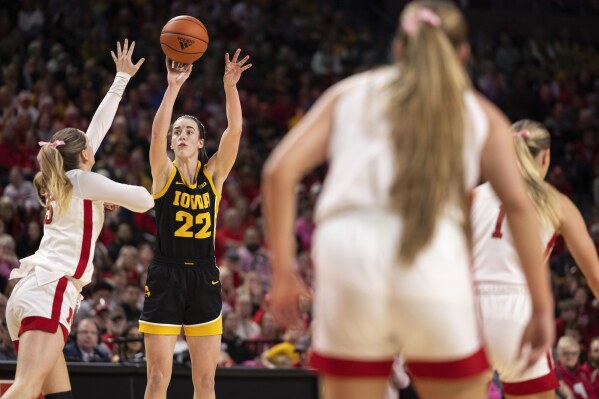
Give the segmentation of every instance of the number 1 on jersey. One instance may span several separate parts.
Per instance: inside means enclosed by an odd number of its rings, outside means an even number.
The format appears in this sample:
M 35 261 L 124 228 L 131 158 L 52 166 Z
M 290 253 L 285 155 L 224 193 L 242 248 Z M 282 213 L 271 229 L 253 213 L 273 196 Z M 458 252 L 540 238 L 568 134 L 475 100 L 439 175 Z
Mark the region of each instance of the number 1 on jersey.
M 502 226 L 505 215 L 505 211 L 502 205 L 499 208 L 499 212 L 498 217 L 496 223 L 495 229 L 492 234 L 493 239 L 494 238 L 500 239 L 503 237 L 503 233 L 501 231 Z

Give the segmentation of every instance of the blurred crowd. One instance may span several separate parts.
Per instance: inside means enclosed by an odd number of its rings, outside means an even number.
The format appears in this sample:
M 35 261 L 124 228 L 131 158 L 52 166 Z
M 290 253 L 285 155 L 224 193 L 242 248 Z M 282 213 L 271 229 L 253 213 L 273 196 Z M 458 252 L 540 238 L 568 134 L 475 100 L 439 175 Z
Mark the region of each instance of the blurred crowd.
M 31 181 L 37 170 L 38 139 L 47 141 L 56 130 L 69 126 L 85 130 L 114 77 L 115 69 L 109 53 L 121 39 L 136 40 L 135 56 L 147 58 L 144 66 L 128 85 L 113 124 L 97 156 L 95 170 L 119 181 L 151 187 L 148 156 L 152 120 L 166 86 L 164 59 L 158 41 L 162 25 L 173 16 L 185 14 L 198 17 L 208 28 L 211 43 L 179 95 L 174 116 L 189 114 L 198 116 L 207 127 L 207 153 L 213 153 L 226 126 L 222 80 L 224 52 L 234 52 L 238 47 L 251 56 L 254 67 L 238 83 L 244 118 L 244 131 L 237 162 L 223 189 L 216 239 L 216 253 L 221 272 L 224 327 L 221 366 L 302 367 L 310 340 L 311 305 L 308 299 L 301 305 L 306 324 L 301 329 L 281 330 L 268 310 L 270 277 L 260 206 L 260 174 L 264 160 L 283 134 L 300 120 L 324 89 L 345 76 L 389 61 L 390 37 L 379 37 L 371 23 L 327 5 L 335 2 L 250 0 L 96 0 L 22 0 L 2 6 L 8 11 L 0 14 L 0 289 L 10 296 L 7 278 L 20 259 L 35 252 L 42 235 L 43 210 L 35 198 Z M 553 33 L 533 26 L 525 36 L 508 30 L 500 33 L 471 32 L 472 58 L 468 68 L 475 86 L 504 110 L 511 119 L 530 118 L 543 122 L 552 133 L 552 166 L 547 180 L 575 201 L 587 219 L 590 231 L 599 249 L 599 44 L 572 34 L 565 28 Z M 143 344 L 136 324 L 143 301 L 146 273 L 153 256 L 155 226 L 152 212 L 137 214 L 121 209 L 108 213 L 94 256 L 95 272 L 93 283 L 86 287 L 71 339 L 65 349 L 67 359 L 83 361 L 143 361 Z M 599 307 L 563 243 L 557 245 L 551 258 L 556 305 L 556 329 L 558 337 L 568 336 L 578 345 L 582 365 L 590 348 L 599 332 Z M 323 179 L 319 168 L 306 177 L 297 190 L 299 210 L 296 223 L 297 249 L 296 268 L 309 286 L 313 285 L 311 260 L 309 254 L 314 226 L 311 214 Z M 183 336 L 177 344 L 176 360 L 182 364 L 189 361 Z M 1 333 L 0 358 L 10 352 L 10 342 Z

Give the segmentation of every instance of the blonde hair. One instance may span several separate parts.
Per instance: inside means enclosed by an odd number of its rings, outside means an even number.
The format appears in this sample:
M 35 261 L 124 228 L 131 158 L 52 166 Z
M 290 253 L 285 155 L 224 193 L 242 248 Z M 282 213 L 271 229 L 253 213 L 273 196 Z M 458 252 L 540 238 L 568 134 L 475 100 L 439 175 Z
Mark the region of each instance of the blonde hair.
M 470 88 L 470 82 L 455 50 L 468 39 L 464 17 L 458 8 L 452 3 L 436 0 L 422 0 L 409 3 L 402 13 L 396 39 L 403 48 L 398 77 L 390 87 L 390 101 L 387 113 L 391 124 L 393 148 L 396 158 L 396 168 L 395 179 L 391 189 L 392 206 L 399 212 L 404 221 L 404 229 L 398 253 L 399 259 L 410 263 L 429 242 L 436 227 L 436 221 L 448 202 L 458 203 L 463 211 L 463 228 L 466 238 L 470 237 L 469 207 L 464 176 L 463 152 L 465 123 L 464 92 Z M 402 28 L 403 23 L 421 9 L 428 9 L 439 18 L 438 28 L 423 21 L 408 35 Z
M 38 155 L 38 159 L 40 166 L 40 170 L 34 178 L 33 183 L 38 201 L 44 206 L 53 200 L 58 204 L 58 215 L 62 214 L 68 207 L 71 198 L 73 186 L 65 173 L 70 170 L 79 168 L 80 154 L 87 146 L 87 140 L 84 133 L 77 129 L 73 128 L 66 128 L 60 130 L 53 135 L 51 141 L 63 141 L 64 144 L 54 147 L 50 145 L 43 145 L 40 150 Z
M 544 180 L 540 172 L 535 159 L 541 152 L 550 149 L 550 135 L 546 128 L 540 123 L 532 120 L 523 119 L 511 125 L 514 132 L 514 141 L 519 167 L 526 183 L 529 194 L 533 201 L 538 216 L 542 224 L 546 226 L 550 225 L 556 229 L 559 227 L 559 212 L 556 198 L 550 187 Z
M 574 349 L 575 351 L 580 352 L 580 346 L 576 339 L 573 338 L 569 336 L 562 336 L 558 341 L 556 346 L 558 353 L 562 352 L 567 349 L 570 348 Z

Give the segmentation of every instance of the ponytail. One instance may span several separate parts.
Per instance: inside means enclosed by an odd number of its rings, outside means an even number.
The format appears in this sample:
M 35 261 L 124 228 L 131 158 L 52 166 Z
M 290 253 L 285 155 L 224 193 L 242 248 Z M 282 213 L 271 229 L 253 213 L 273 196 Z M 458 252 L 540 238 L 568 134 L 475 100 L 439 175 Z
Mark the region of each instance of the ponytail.
M 558 229 L 560 216 L 556 199 L 554 194 L 549 185 L 544 180 L 544 176 L 541 175 L 535 159 L 541 152 L 550 148 L 550 135 L 543 125 L 535 121 L 529 120 L 522 120 L 513 124 L 512 128 L 514 132 L 514 143 L 519 167 L 526 184 L 529 194 L 534 203 L 537 214 L 542 224 Z
M 74 128 L 66 128 L 60 130 L 53 135 L 51 143 L 40 142 L 41 147 L 38 156 L 40 171 L 34 177 L 33 183 L 37 199 L 44 207 L 54 200 L 58 207 L 58 211 L 56 215 L 59 216 L 68 208 L 72 194 L 73 186 L 66 174 L 67 171 L 79 168 L 80 164 L 80 155 L 87 145 L 87 140 L 85 134 L 79 130 Z
M 438 218 L 446 209 L 448 203 L 459 204 L 463 214 L 463 229 L 466 237 L 470 238 L 469 207 L 464 175 L 463 155 L 465 123 L 464 93 L 471 85 L 455 49 L 466 40 L 465 22 L 460 11 L 452 3 L 437 1 L 416 1 L 408 5 L 402 14 L 397 39 L 403 48 L 398 77 L 391 85 L 388 117 L 391 124 L 393 149 L 396 157 L 395 179 L 391 189 L 391 203 L 402 217 L 404 224 L 398 255 L 403 262 L 412 262 L 418 254 L 430 241 L 435 230 Z
M 72 192 L 73 187 L 64 170 L 64 165 L 62 156 L 57 149 L 45 144 L 40 150 L 38 157 L 40 167 L 40 171 L 34 177 L 33 183 L 38 201 L 45 207 L 52 201 L 56 201 L 58 208 L 58 215 L 60 215 L 68 208 Z

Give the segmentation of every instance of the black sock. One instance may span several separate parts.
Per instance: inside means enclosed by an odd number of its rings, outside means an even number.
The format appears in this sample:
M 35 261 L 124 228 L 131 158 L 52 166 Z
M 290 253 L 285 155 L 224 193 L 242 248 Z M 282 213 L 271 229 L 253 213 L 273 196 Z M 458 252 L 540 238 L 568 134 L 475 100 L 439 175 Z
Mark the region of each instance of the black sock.
M 45 394 L 44 397 L 46 399 L 74 399 L 73 394 L 72 396 L 72 391 L 68 391 L 64 392 L 54 393 L 49 394 Z

